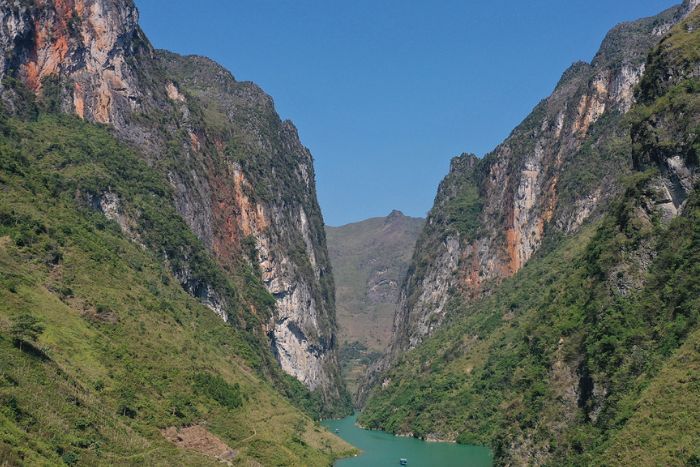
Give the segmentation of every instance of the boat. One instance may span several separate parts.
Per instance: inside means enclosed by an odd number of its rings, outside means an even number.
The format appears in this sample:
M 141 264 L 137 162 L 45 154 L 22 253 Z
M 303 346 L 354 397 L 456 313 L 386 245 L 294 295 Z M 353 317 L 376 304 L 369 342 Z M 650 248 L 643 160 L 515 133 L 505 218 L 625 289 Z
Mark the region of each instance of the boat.
M 403 458 L 401 458 L 399 462 L 401 466 L 402 465 L 407 465 L 408 462 L 407 459 Z
M 339 434 L 339 430 L 337 427 L 335 430 L 336 435 L 338 432 Z

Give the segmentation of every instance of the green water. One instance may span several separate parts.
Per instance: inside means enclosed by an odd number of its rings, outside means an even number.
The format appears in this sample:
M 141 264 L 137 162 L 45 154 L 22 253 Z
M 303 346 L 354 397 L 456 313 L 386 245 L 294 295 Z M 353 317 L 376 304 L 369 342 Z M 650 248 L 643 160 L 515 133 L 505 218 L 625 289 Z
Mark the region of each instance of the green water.
M 338 467 L 349 467 L 353 466 L 372 467 L 399 466 L 399 460 L 405 457 L 408 461 L 408 467 L 466 467 L 490 467 L 492 463 L 490 451 L 486 448 L 477 446 L 461 445 L 449 443 L 435 443 L 422 441 L 414 438 L 397 437 L 385 432 L 365 430 L 361 429 L 355 425 L 356 415 L 339 420 L 326 420 L 322 423 L 333 432 L 338 429 L 337 435 L 362 451 L 359 456 L 340 460 L 334 464 Z

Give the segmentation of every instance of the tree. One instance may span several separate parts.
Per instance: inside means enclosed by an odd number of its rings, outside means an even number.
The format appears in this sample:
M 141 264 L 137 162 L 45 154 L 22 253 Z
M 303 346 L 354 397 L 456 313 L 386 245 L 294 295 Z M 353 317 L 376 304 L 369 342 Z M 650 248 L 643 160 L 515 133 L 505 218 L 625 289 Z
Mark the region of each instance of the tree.
M 27 313 L 23 313 L 13 319 L 13 323 L 10 332 L 15 342 L 19 347 L 21 351 L 23 343 L 33 343 L 44 332 L 44 327 L 37 318 L 32 315 Z

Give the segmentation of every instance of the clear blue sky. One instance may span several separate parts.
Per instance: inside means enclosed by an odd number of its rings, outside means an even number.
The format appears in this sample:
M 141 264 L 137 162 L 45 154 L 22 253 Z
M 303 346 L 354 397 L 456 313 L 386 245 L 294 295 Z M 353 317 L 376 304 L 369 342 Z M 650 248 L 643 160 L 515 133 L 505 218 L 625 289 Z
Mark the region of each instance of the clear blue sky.
M 576 60 L 591 60 L 606 32 L 618 22 L 656 14 L 681 0 L 196 0 L 135 0 L 141 12 L 141 24 L 155 46 L 184 54 L 208 55 L 229 69 L 238 80 L 252 80 L 273 96 L 280 116 L 295 121 L 303 143 L 314 153 L 319 197 L 327 225 L 338 225 L 400 209 L 409 215 L 424 216 L 431 206 L 438 183 L 447 172 L 450 158 L 465 151 L 483 155 L 501 142 L 541 99 L 550 93 L 564 70 Z

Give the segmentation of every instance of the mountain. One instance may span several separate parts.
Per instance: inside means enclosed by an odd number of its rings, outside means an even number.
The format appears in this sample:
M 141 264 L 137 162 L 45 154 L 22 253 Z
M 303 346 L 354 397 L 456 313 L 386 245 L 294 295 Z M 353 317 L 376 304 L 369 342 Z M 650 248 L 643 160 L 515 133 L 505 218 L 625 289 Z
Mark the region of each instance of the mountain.
M 449 174 L 441 183 L 433 206 L 417 244 L 406 282 L 400 293 L 400 302 L 389 352 L 370 375 L 364 389 L 378 382 L 379 375 L 404 352 L 413 348 L 438 329 L 448 312 L 449 291 L 458 289 L 461 297 L 474 300 L 489 294 L 505 279 L 516 273 L 542 248 L 556 243 L 559 238 L 574 234 L 587 222 L 600 217 L 608 203 L 621 192 L 620 176 L 631 173 L 631 137 L 626 116 L 634 101 L 634 90 L 644 71 L 648 54 L 670 28 L 697 6 L 695 1 L 668 10 L 657 16 L 619 25 L 607 35 L 592 63 L 577 62 L 564 73 L 552 95 L 542 101 L 500 146 L 481 160 L 466 153 L 452 160 Z
M 350 447 L 322 429 L 308 414 L 318 417 L 319 404 L 300 382 L 282 372 L 259 328 L 265 324 L 258 311 L 274 302 L 253 270 L 230 273 L 220 267 L 178 214 L 171 200 L 173 191 L 166 179 L 104 128 L 67 115 L 41 113 L 34 119 L 25 120 L 3 114 L 0 125 L 0 462 L 4 465 L 220 465 L 219 459 L 249 465 L 326 465 Z M 207 289 L 196 293 L 181 284 L 185 267 L 190 278 L 210 285 L 225 302 L 207 302 Z M 224 305 L 228 323 L 210 308 Z
M 316 197 L 312 156 L 300 142 L 292 122 L 279 120 L 270 97 L 252 83 L 236 81 L 230 73 L 205 57 L 182 57 L 168 52 L 154 50 L 138 26 L 138 13 L 131 0 L 71 0 L 67 1 L 15 1 L 2 3 L 2 32 L 0 42 L 3 52 L 0 73 L 3 103 L 10 112 L 30 117 L 37 111 L 30 107 L 28 97 L 37 96 L 44 109 L 73 114 L 86 121 L 108 125 L 120 141 L 137 151 L 145 162 L 165 177 L 172 188 L 172 202 L 184 220 L 222 268 L 232 272 L 247 265 L 260 270 L 262 282 L 276 300 L 270 310 L 256 310 L 280 367 L 322 397 L 329 412 L 347 403 L 341 387 L 337 357 L 332 277 L 326 249 L 322 218 Z M 226 319 L 227 302 L 221 291 L 191 275 L 186 266 L 175 272 L 182 285 Z M 93 194 L 100 199 L 115 197 L 107 191 Z M 112 217 L 119 212 L 119 199 L 114 213 L 104 212 Z
M 577 63 L 566 72 L 555 89 L 495 151 L 481 160 L 467 154 L 453 160 L 417 244 L 401 297 L 389 352 L 374 368 L 363 396 L 370 396 L 360 419 L 364 425 L 417 436 L 491 445 L 498 464 L 694 465 L 700 458 L 697 400 L 700 395 L 697 379 L 700 284 L 696 281 L 699 249 L 697 129 L 700 122 L 698 61 L 700 13 L 694 0 L 654 17 L 620 25 L 609 33 L 591 64 Z
M 564 73 L 553 94 L 541 102 L 501 145 L 481 160 L 472 155 L 462 155 L 452 161 L 450 173 L 440 185 L 436 199 L 419 242 L 406 286 L 401 293 L 400 317 L 391 352 L 400 352 L 412 348 L 439 326 L 446 313 L 447 289 L 460 288 L 466 297 L 479 297 L 521 269 L 542 246 L 546 239 L 574 233 L 589 219 L 600 215 L 607 203 L 620 193 L 619 177 L 631 172 L 631 141 L 625 116 L 634 102 L 633 90 L 642 76 L 648 54 L 667 30 L 689 10 L 688 5 L 666 11 L 658 16 L 618 26 L 609 33 L 591 64 L 577 63 Z
M 347 385 L 351 392 L 355 390 L 370 363 L 385 351 L 389 341 L 399 289 L 408 267 L 416 240 L 424 223 L 423 219 L 405 216 L 399 211 L 392 211 L 387 217 L 369 219 L 339 227 L 326 227 L 327 242 L 336 285 L 336 305 L 338 325 L 338 339 L 340 343 L 340 359 Z
M 0 261 L 0 335 L 3 401 L 0 458 L 9 463 L 81 463 L 87 465 L 135 461 L 169 464 L 206 464 L 209 453 L 246 463 L 326 465 L 349 447 L 313 423 L 319 416 L 348 414 L 352 404 L 341 379 L 337 347 L 334 288 L 321 212 L 317 200 L 312 156 L 301 143 L 293 123 L 279 119 L 271 98 L 253 83 L 236 81 L 232 74 L 207 58 L 155 50 L 138 26 L 138 12 L 131 0 L 17 0 L 0 2 L 0 144 Z

